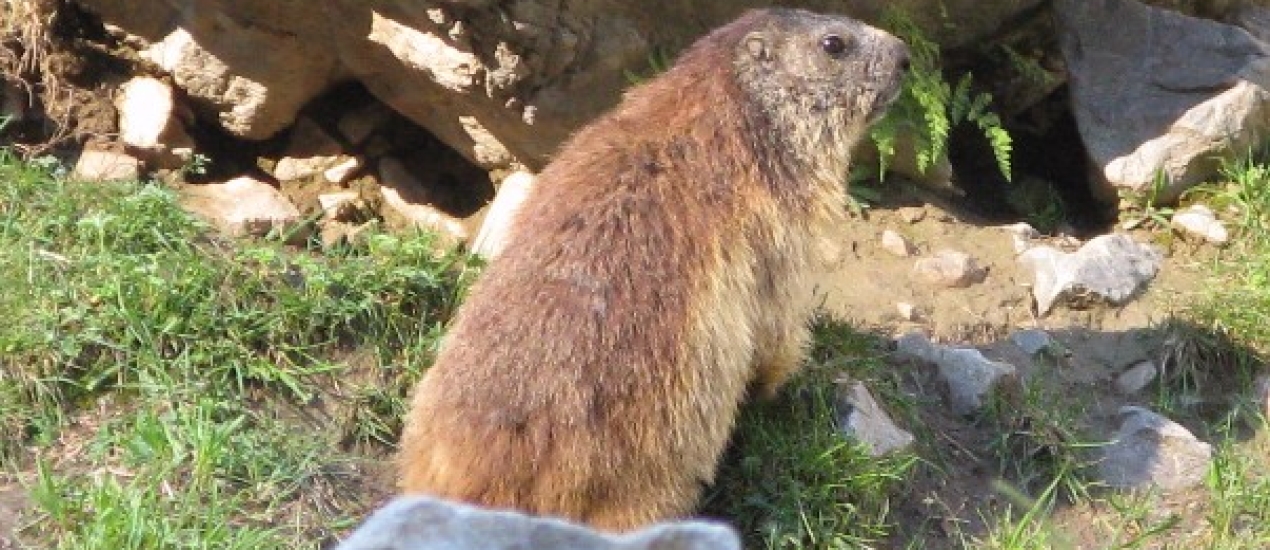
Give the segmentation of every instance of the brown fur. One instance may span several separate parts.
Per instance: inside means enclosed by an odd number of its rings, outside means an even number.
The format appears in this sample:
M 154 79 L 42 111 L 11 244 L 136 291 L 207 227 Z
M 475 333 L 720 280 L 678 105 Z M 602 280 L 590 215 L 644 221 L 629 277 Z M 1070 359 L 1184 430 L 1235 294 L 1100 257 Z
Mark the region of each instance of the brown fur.
M 464 303 L 435 363 L 418 386 L 401 444 L 402 490 L 580 520 L 605 530 L 625 530 L 693 512 L 702 484 L 710 483 L 748 387 L 770 396 L 799 365 L 807 342 L 812 293 L 805 274 L 819 259 L 818 237 L 840 223 L 848 151 L 897 92 L 905 49 L 895 38 L 851 20 L 792 10 L 755 10 L 700 40 L 665 74 L 629 92 L 621 104 L 568 141 L 522 206 L 504 251 L 493 260 Z M 821 39 L 832 32 L 848 41 L 849 53 L 835 59 L 822 50 Z

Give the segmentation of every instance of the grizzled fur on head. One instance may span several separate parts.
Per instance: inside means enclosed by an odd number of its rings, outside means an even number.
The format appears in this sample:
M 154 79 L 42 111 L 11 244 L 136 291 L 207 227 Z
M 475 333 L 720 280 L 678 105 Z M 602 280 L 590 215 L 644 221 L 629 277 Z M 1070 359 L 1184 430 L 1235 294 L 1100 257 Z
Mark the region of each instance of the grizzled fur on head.
M 621 531 L 692 513 L 703 484 L 711 483 L 741 405 L 749 393 L 770 397 L 802 362 L 810 337 L 807 322 L 815 304 L 809 272 L 824 263 L 825 240 L 842 222 L 848 150 L 896 93 L 904 57 L 900 41 L 854 21 L 791 10 L 758 10 L 700 39 L 664 74 L 631 90 L 617 107 L 575 134 L 543 171 L 512 221 L 504 250 L 490 262 L 461 307 L 434 363 L 416 389 L 400 447 L 402 491 L 580 520 L 600 529 Z
M 908 63 L 907 48 L 890 34 L 854 20 L 791 9 L 752 10 L 702 43 L 715 39 L 723 46 L 731 46 L 737 81 L 755 108 L 766 116 L 773 129 L 786 139 L 791 150 L 813 166 L 841 176 L 847 164 L 849 151 L 861 138 L 868 125 L 877 120 L 900 92 L 900 78 Z M 690 51 L 686 56 L 701 55 L 699 51 Z

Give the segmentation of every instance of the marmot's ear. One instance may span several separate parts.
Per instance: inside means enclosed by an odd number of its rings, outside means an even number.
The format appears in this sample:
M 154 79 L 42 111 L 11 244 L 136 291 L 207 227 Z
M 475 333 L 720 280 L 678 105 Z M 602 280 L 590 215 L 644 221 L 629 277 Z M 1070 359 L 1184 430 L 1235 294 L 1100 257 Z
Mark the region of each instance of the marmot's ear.
M 766 34 L 760 31 L 753 31 L 746 35 L 743 42 L 746 50 L 749 55 L 756 60 L 764 62 L 769 61 L 771 54 Z

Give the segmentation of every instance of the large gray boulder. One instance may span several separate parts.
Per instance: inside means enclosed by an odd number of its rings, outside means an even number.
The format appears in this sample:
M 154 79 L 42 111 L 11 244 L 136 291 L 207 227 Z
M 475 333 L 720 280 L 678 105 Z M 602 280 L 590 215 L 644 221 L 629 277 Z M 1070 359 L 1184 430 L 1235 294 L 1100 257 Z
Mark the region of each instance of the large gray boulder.
M 214 120 L 235 135 L 251 139 L 267 138 L 288 125 L 302 106 L 335 83 L 351 78 L 359 81 L 386 104 L 421 125 L 477 165 L 488 168 L 512 166 L 542 167 L 558 144 L 581 125 L 615 103 L 633 75 L 650 75 L 654 60 L 674 54 L 701 35 L 737 16 L 745 8 L 769 4 L 761 1 L 659 0 L 644 2 L 581 0 L 566 3 L 544 0 L 332 0 L 321 2 L 298 0 L 81 0 L 81 4 L 101 14 L 105 22 L 152 44 L 147 56 L 195 100 L 204 119 Z M 951 46 L 970 44 L 994 33 L 1014 17 L 1040 4 L 1040 0 L 821 0 L 790 3 L 822 11 L 845 13 L 876 23 L 888 7 L 906 12 L 938 42 Z
M 1245 152 L 1270 130 L 1270 48 L 1241 27 L 1148 6 L 1134 0 L 1060 0 L 1055 3 L 1063 54 L 1067 62 L 1073 108 L 1083 142 L 1105 181 L 1099 192 L 1108 199 L 1125 189 L 1166 203 L 1188 188 L 1215 175 L 1221 157 Z M 1164 186 L 1153 190 L 1158 177 Z
M 403 497 L 395 500 L 375 513 L 345 541 L 336 550 L 741 550 L 741 544 L 735 532 L 725 525 L 698 521 L 658 524 L 627 535 L 607 535 L 558 519 L 534 517 L 511 511 L 492 510 L 425 497 Z

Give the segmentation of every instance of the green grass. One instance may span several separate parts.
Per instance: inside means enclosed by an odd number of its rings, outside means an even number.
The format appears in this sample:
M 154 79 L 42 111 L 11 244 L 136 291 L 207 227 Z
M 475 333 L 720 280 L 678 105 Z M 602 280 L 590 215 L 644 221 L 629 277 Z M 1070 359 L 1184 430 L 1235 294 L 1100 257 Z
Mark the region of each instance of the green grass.
M 872 458 L 865 448 L 841 436 L 835 424 L 835 379 L 845 372 L 884 391 L 890 381 L 878 340 L 839 323 L 825 321 L 818 325 L 812 358 L 806 370 L 791 381 L 778 399 L 744 408 L 731 455 L 719 473 L 717 483 L 706 502 L 707 514 L 727 519 L 742 532 L 747 548 L 786 549 L 809 548 L 839 549 L 869 546 L 889 536 L 895 526 L 890 516 L 889 499 L 903 488 L 906 475 L 917 463 L 914 455 L 903 452 L 883 458 Z
M 66 181 L 0 152 L 0 312 L 0 403 L 0 472 L 40 472 L 22 480 L 30 486 L 36 519 L 21 535 L 33 545 L 66 548 L 281 548 L 312 546 L 360 518 L 373 503 L 355 500 L 376 482 L 356 464 L 383 462 L 399 429 L 406 393 L 430 357 L 474 267 L 461 255 L 437 252 L 428 235 L 372 235 L 363 244 L 320 252 L 265 242 L 226 243 L 178 208 L 174 193 L 153 183 L 85 184 Z

